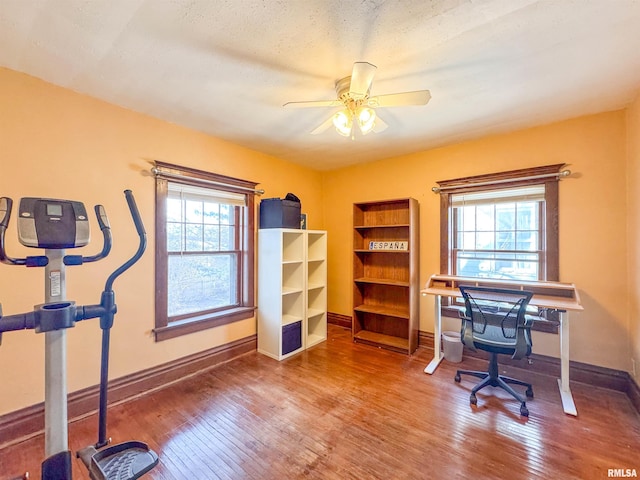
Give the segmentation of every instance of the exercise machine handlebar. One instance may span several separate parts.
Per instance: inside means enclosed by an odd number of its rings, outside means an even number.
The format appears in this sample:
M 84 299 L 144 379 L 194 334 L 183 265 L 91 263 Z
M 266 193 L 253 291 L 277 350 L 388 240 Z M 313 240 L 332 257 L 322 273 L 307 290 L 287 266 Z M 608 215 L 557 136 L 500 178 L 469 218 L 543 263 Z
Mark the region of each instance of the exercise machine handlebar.
M 6 251 L 5 236 L 11 216 L 13 202 L 11 198 L 5 197 L 0 197 L 0 262 L 11 265 L 18 265 L 30 267 L 43 267 L 47 265 L 49 261 L 48 256 L 30 256 L 23 258 L 14 258 L 8 255 Z M 63 259 L 64 264 L 68 266 L 80 265 L 100 260 L 107 257 L 110 252 L 112 245 L 112 238 L 109 221 L 105 210 L 102 205 L 96 205 L 94 208 L 99 226 L 103 235 L 103 246 L 101 251 L 97 254 L 88 256 L 76 255 L 65 255 Z M 140 217 L 137 211 L 137 221 L 140 222 Z M 137 222 L 135 228 L 139 228 Z
M 137 207 L 135 199 L 131 190 L 125 190 L 124 192 L 131 216 L 137 231 L 139 238 L 139 243 L 138 248 L 134 255 L 122 265 L 113 272 L 108 278 L 105 284 L 104 292 L 113 292 L 113 284 L 117 278 L 121 275 L 140 259 L 146 249 L 147 242 L 145 229 Z
M 133 256 L 114 271 L 107 279 L 101 300 L 100 309 L 104 311 L 100 317 L 100 326 L 102 330 L 101 366 L 100 381 L 98 440 L 94 447 L 101 448 L 108 444 L 106 431 L 107 427 L 107 395 L 110 333 L 110 329 L 113 324 L 114 316 L 117 311 L 113 286 L 115 280 L 139 260 L 146 249 L 147 241 L 145 229 L 131 189 L 124 192 L 132 219 L 139 237 L 138 247 Z
M 13 202 L 11 198 L 5 197 L 1 197 L 0 200 L 0 262 L 11 265 L 27 265 L 27 258 L 22 259 L 12 258 L 6 254 L 5 243 L 5 234 L 10 220 Z
M 70 255 L 66 255 L 63 260 L 65 264 L 69 266 L 74 265 L 80 265 L 84 263 L 88 263 L 97 261 L 107 257 L 110 252 L 112 244 L 112 238 L 109 221 L 105 210 L 102 205 L 96 205 L 94 209 L 100 229 L 103 235 L 103 248 L 98 254 L 90 256 Z
M 124 192 L 130 211 L 133 220 L 138 234 L 141 237 L 146 237 L 145 229 L 138 209 L 136 204 L 135 199 L 131 190 L 125 190 Z
M 9 222 L 12 205 L 12 200 L 7 197 L 2 197 L 0 200 L 0 227 L 6 228 Z

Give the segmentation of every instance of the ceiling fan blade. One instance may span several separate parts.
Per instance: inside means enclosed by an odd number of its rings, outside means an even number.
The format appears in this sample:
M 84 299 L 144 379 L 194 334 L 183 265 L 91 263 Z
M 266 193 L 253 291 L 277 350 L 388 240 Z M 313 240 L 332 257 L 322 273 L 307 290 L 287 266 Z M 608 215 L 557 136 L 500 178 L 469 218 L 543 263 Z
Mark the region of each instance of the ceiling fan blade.
M 365 97 L 368 93 L 374 76 L 376 71 L 377 67 L 367 62 L 356 62 L 353 67 L 349 92 L 352 98 L 357 99 Z
M 391 94 L 381 95 L 369 98 L 368 102 L 368 106 L 375 108 L 380 107 L 406 106 L 415 105 L 426 105 L 431 98 L 430 90 L 422 90 L 418 91 Z
M 388 126 L 380 117 L 376 111 L 376 118 L 374 126 L 372 130 L 377 133 L 384 131 Z
M 319 134 L 325 131 L 330 127 L 333 125 L 333 116 L 332 114 L 327 120 L 310 132 L 313 135 Z
M 342 102 L 338 100 L 327 100 L 323 101 L 310 101 L 292 102 L 288 102 L 283 105 L 283 107 L 290 108 L 320 107 L 330 107 L 343 106 Z

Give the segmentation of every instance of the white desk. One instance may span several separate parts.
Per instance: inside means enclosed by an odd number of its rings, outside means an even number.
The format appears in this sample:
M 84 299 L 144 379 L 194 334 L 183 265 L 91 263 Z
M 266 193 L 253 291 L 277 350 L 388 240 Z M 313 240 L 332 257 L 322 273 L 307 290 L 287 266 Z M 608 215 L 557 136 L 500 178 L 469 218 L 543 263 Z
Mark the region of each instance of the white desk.
M 432 374 L 444 357 L 440 347 L 441 325 L 441 297 L 462 297 L 458 287 L 463 285 L 508 288 L 532 291 L 534 294 L 529 303 L 529 305 L 557 310 L 560 315 L 560 327 L 559 331 L 561 360 L 561 375 L 558 383 L 564 412 L 571 415 L 577 416 L 577 412 L 569 384 L 569 318 L 568 311 L 582 311 L 578 292 L 573 284 L 554 282 L 511 281 L 483 278 L 477 278 L 442 275 L 431 275 L 425 289 L 421 290 L 422 295 L 435 295 L 434 345 L 434 358 L 425 369 L 425 373 Z

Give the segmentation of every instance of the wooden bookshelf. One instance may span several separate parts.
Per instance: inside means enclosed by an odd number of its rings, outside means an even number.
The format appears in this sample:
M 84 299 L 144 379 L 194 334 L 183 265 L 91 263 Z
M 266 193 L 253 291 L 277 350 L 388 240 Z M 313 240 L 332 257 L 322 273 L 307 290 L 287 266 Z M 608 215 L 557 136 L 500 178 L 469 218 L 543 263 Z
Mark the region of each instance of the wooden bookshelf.
M 408 198 L 353 204 L 353 308 L 352 333 L 354 341 L 398 351 L 407 354 L 412 354 L 418 346 L 419 307 L 419 206 L 415 199 Z

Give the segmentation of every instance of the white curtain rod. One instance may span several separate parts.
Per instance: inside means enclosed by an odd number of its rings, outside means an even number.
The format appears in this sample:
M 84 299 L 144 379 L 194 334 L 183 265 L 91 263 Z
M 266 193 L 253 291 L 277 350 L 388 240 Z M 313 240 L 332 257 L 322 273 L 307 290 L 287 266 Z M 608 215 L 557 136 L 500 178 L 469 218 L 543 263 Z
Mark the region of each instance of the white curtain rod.
M 475 187 L 505 183 L 508 183 L 516 181 L 521 181 L 538 179 L 554 177 L 561 178 L 567 177 L 572 174 L 570 170 L 564 170 L 557 173 L 544 174 L 522 177 L 511 178 L 499 180 L 466 184 L 447 187 L 432 187 L 432 192 L 438 194 L 444 191 L 458 189 L 468 187 Z
M 252 192 L 258 195 L 262 195 L 266 192 L 262 189 L 253 189 L 246 187 L 209 180 L 197 178 L 197 182 L 217 186 L 221 186 L 230 187 L 241 190 Z M 166 172 L 157 167 L 153 167 L 149 170 L 156 176 L 160 176 L 169 178 L 194 180 L 192 177 Z

